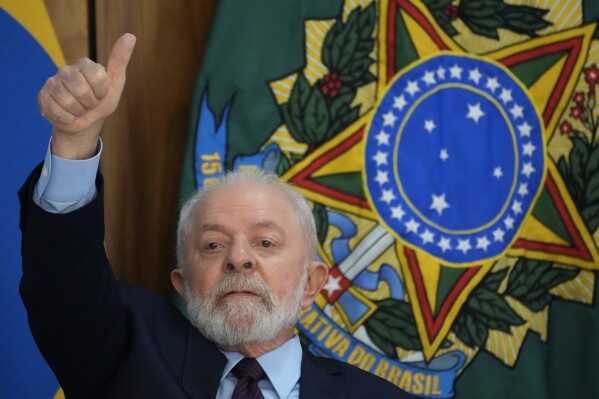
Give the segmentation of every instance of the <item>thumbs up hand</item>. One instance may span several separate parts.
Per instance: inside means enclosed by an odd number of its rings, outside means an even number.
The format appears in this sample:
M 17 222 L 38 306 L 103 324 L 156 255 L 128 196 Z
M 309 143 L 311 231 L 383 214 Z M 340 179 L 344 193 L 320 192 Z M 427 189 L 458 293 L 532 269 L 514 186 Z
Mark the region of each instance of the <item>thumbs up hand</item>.
M 109 57 L 106 68 L 86 58 L 82 58 L 72 65 L 61 67 L 55 75 L 48 79 L 38 94 L 38 103 L 43 116 L 52 124 L 52 154 L 67 159 L 87 159 L 95 154 L 98 139 L 104 120 L 114 112 L 120 99 L 126 79 L 126 69 L 135 45 L 136 37 L 130 34 L 124 34 L 115 44 Z

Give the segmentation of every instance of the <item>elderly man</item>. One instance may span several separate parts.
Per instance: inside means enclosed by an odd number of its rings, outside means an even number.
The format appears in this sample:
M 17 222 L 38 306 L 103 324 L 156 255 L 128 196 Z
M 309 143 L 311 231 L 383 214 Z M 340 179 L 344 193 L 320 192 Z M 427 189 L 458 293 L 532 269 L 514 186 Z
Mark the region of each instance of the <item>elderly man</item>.
M 310 209 L 302 197 L 274 175 L 232 172 L 212 186 L 196 194 L 182 209 L 178 231 L 178 268 L 170 274 L 175 288 L 187 301 L 189 321 L 168 302 L 144 290 L 115 281 L 103 247 L 102 177 L 96 172 L 102 145 L 98 138 L 104 120 L 116 109 L 125 81 L 125 70 L 135 44 L 135 36 L 126 34 L 115 45 L 106 68 L 86 59 L 60 69 L 41 89 L 38 99 L 42 113 L 53 125 L 51 147 L 44 163 L 34 171 L 20 192 L 23 239 L 23 274 L 21 292 L 35 340 L 69 398 L 262 398 L 406 398 L 410 396 L 388 382 L 356 368 L 334 360 L 318 358 L 303 349 L 293 331 L 301 310 L 309 307 L 326 280 L 328 267 L 316 261 L 316 232 Z

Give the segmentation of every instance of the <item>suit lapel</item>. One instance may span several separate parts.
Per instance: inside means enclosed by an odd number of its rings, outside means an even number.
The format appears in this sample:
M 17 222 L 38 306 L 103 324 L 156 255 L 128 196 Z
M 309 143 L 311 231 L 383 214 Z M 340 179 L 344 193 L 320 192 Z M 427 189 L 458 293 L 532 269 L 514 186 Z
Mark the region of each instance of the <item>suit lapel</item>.
M 204 338 L 191 324 L 188 329 L 188 343 L 182 373 L 182 385 L 187 395 L 195 399 L 211 399 L 215 397 L 219 386 L 221 376 L 227 361 L 226 357 L 211 343 Z M 300 381 L 300 399 L 320 398 L 325 399 L 341 399 L 346 397 L 346 386 L 345 377 L 337 362 L 333 362 L 313 356 L 306 348 L 302 346 L 303 354 Z
M 219 385 L 221 376 L 227 361 L 226 357 L 211 343 L 204 338 L 195 328 L 190 325 L 188 329 L 188 340 L 185 360 L 183 365 L 182 376 L 182 386 L 186 393 L 191 397 L 196 399 L 215 398 Z
M 300 399 L 323 398 L 336 398 L 338 399 L 346 397 L 345 392 L 347 384 L 344 383 L 345 379 L 341 369 L 335 362 L 330 362 L 324 359 L 321 359 L 311 354 L 303 345 L 303 354 L 300 381 Z

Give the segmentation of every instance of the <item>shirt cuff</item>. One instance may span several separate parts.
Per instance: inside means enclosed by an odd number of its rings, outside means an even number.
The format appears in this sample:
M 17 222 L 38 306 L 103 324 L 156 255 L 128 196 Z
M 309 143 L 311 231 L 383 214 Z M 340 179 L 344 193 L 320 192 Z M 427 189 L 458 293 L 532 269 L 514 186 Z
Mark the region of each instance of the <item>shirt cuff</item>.
M 97 154 L 88 160 L 67 160 L 51 154 L 51 141 L 49 145 L 39 180 L 34 192 L 34 201 L 44 209 L 50 212 L 57 213 L 70 212 L 83 206 L 95 199 L 96 193 L 95 180 L 99 165 L 102 149 L 102 143 L 101 138 L 98 143 Z

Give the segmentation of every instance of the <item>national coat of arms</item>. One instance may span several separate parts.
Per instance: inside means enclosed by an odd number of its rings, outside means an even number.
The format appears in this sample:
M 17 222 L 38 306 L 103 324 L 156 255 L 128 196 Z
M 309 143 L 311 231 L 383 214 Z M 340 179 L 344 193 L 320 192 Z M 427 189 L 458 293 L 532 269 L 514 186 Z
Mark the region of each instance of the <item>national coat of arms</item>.
M 387 379 L 419 397 L 453 398 L 455 380 L 483 350 L 508 367 L 514 367 L 527 334 L 535 333 L 546 341 L 550 305 L 556 298 L 591 305 L 599 261 L 595 233 L 599 225 L 599 156 L 595 107 L 599 47 L 591 40 L 596 26 L 571 23 L 559 8 L 546 9 L 506 4 L 500 1 L 463 1 L 456 5 L 449 1 L 347 0 L 339 19 L 305 21 L 305 67 L 269 84 L 283 122 L 274 130 L 259 154 L 232 156 L 234 168 L 265 168 L 293 183 L 311 201 L 319 233 L 321 260 L 330 267 L 329 279 L 313 307 L 304 313 L 297 330 L 312 352 L 351 363 Z M 196 185 L 201 186 L 225 170 L 228 105 L 218 125 L 210 110 L 205 91 L 198 123 L 195 163 Z

